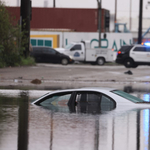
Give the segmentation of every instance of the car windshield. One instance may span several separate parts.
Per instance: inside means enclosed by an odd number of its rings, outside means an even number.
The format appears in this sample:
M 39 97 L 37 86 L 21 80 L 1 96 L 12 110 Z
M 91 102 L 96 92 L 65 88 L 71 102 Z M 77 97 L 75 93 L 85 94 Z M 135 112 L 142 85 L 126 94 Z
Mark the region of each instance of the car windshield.
M 122 97 L 127 99 L 132 102 L 137 103 L 141 103 L 145 102 L 145 101 L 134 96 L 122 91 L 118 90 L 115 90 L 111 91 L 111 92 L 116 94 Z
M 67 49 L 71 49 L 69 48 L 73 47 L 74 44 L 69 44 L 64 48 Z

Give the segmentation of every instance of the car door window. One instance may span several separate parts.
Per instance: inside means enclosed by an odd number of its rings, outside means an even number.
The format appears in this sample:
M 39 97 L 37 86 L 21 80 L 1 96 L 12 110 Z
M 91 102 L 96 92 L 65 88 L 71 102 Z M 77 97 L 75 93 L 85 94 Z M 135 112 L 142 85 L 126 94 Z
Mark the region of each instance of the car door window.
M 146 48 L 144 47 L 134 47 L 136 48 L 132 51 L 141 52 L 146 52 Z
M 52 49 L 49 48 L 48 51 L 49 54 L 51 54 L 55 55 L 56 53 L 56 51 Z
M 42 53 L 42 50 L 41 49 L 37 49 L 36 52 L 40 54 Z
M 42 50 L 43 53 L 46 54 L 48 53 L 48 49 L 43 47 Z
M 51 107 L 49 106 L 53 107 L 57 107 L 55 108 L 60 107 L 68 107 L 67 104 L 71 96 L 72 92 L 66 92 L 68 93 L 64 92 L 66 93 L 59 93 L 48 96 L 47 96 L 43 99 L 42 100 L 42 101 L 37 104 L 45 107 Z
M 116 102 L 112 99 L 107 96 L 100 93 L 94 92 L 81 92 L 77 94 L 76 97 L 77 108 L 77 112 L 86 113 L 100 113 L 102 111 L 109 111 L 115 108 L 116 106 Z
M 99 93 L 93 92 L 81 92 L 76 95 L 76 99 L 77 107 L 76 105 L 77 109 L 77 112 L 86 113 L 100 113 L 100 103 L 101 95 Z
M 39 53 L 39 54 L 43 51 L 41 49 L 37 47 L 33 47 L 33 53 Z
M 102 95 L 101 100 L 101 110 L 105 111 L 109 111 L 115 108 L 116 106 L 115 100 L 114 102 L 111 98 L 110 98 L 104 95 Z
M 48 48 L 43 48 L 43 53 L 48 54 L 55 54 L 57 52 L 55 50 Z
M 76 97 L 76 101 L 82 103 L 86 103 L 91 104 L 100 102 L 101 95 L 99 93 L 93 92 L 79 92 Z
M 74 45 L 71 49 L 71 51 L 77 50 L 81 50 L 81 45 L 79 44 Z

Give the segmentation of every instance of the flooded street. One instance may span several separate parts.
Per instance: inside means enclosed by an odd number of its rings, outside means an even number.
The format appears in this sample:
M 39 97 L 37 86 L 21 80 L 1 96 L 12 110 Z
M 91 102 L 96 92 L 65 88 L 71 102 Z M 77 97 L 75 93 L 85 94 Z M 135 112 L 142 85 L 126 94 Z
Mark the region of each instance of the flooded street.
M 42 0 L 0 0 L 0 33 L 1 37 L 0 42 L 0 150 L 150 150 L 150 42 L 149 11 L 150 1 L 146 1 L 140 0 L 138 5 L 137 1 L 121 1 L 84 0 L 80 1 Z
M 101 87 L 110 87 L 122 90 L 146 101 L 150 102 L 150 75 L 149 66 L 141 66 L 135 69 L 133 68 L 129 70 L 133 72 L 132 76 L 124 73 L 128 71 L 124 66 L 107 66 L 77 65 L 70 65 L 66 66 L 47 64 L 37 64 L 36 66 L 7 68 L 1 69 L 0 78 L 0 150 L 65 150 L 140 150 L 150 150 L 150 109 L 133 109 L 126 111 L 117 112 L 114 110 L 96 115 L 79 113 L 69 113 L 64 110 L 57 112 L 37 106 L 31 104 L 32 101 L 48 92 L 52 90 L 72 88 L 88 87 L 92 87 L 96 86 Z M 41 84 L 32 84 L 31 81 L 35 79 L 41 80 Z
M 110 111 L 98 115 L 75 113 L 69 113 L 62 110 L 62 112 L 54 112 L 50 110 L 37 106 L 31 105 L 31 102 L 38 97 L 48 92 L 46 91 L 36 91 L 6 90 L 0 90 L 0 150 L 42 150 L 40 149 L 49 150 L 101 150 L 99 149 L 106 150 L 150 150 L 150 109 L 134 109 L 127 111 L 121 111 L 118 113 L 114 111 Z M 126 88 L 125 86 L 124 90 L 133 91 L 129 93 L 147 101 L 150 101 L 150 95 L 149 90 L 142 91 L 138 91 L 131 88 L 132 87 Z

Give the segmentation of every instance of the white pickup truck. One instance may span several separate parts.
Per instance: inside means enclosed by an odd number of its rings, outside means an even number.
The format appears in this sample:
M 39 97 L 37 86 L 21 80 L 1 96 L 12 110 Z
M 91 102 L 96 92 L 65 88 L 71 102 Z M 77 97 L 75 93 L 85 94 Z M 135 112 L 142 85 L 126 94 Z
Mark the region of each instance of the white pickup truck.
M 89 62 L 93 64 L 95 63 L 99 65 L 104 65 L 106 61 L 107 62 L 112 62 L 114 61 L 113 54 L 114 56 L 113 52 L 114 53 L 112 49 L 98 48 L 96 48 L 92 49 L 90 45 L 90 42 L 80 41 L 82 42 L 73 42 L 68 45 L 64 48 L 54 48 L 58 51 L 67 55 L 72 56 L 75 61 L 85 62 Z

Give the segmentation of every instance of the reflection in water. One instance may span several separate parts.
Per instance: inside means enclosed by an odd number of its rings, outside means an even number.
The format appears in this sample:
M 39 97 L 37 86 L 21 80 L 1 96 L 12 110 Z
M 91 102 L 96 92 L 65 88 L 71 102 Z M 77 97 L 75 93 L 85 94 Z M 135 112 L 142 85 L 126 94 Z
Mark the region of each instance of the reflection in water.
M 53 112 L 50 110 L 37 106 L 30 105 L 30 100 L 26 97 L 11 98 L 5 97 L 0 97 L 0 150 L 16 150 L 18 147 L 18 150 L 42 150 L 40 149 L 49 150 L 65 150 L 63 149 L 72 150 L 133 150 L 150 150 L 150 109 L 145 109 L 131 110 L 126 112 L 122 111 L 119 112 L 109 111 L 107 113 L 99 114 L 94 115 L 85 113 L 84 114 L 72 113 Z M 147 99 L 149 102 L 149 97 L 142 93 L 141 94 L 141 98 Z
M 148 102 L 150 101 L 150 95 L 148 94 L 144 94 L 143 99 Z
M 51 129 L 50 134 L 50 150 L 52 150 L 53 137 L 53 112 L 51 112 L 51 117 L 50 128 L 51 126 L 50 131 Z
M 94 140 L 95 142 L 94 146 L 94 150 L 98 150 L 99 148 L 99 119 L 97 117 L 95 120 L 95 140 Z
M 17 149 L 17 138 L 18 122 L 18 108 L 17 104 L 18 100 L 17 98 L 8 98 L 0 97 L 0 150 L 12 149 L 12 146 L 15 149 Z
M 28 97 L 25 95 L 21 95 L 22 98 L 19 102 L 18 100 L 19 107 L 18 116 L 19 114 L 18 121 L 18 150 L 27 150 L 28 148 Z
M 136 130 L 137 139 L 136 144 L 137 148 L 135 149 L 140 150 L 140 134 L 141 136 L 140 129 L 140 111 L 138 109 L 137 114 L 137 132 Z
M 145 109 L 144 111 L 143 109 L 143 117 L 142 115 L 143 119 L 143 123 L 144 137 L 144 141 L 145 149 L 148 150 L 150 149 L 150 131 L 149 133 L 150 129 L 150 110 L 149 109 Z

